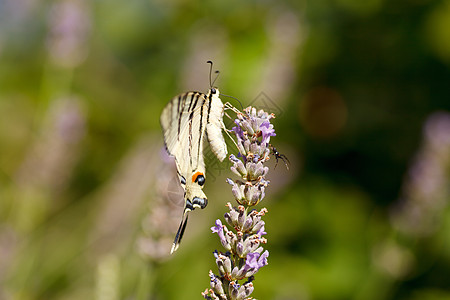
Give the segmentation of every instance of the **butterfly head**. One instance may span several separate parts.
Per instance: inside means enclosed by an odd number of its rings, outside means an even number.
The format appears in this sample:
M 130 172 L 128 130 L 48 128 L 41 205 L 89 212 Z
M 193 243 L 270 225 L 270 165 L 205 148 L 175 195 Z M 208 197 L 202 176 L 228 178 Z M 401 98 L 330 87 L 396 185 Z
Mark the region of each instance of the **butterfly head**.
M 213 96 L 214 97 L 218 97 L 220 93 L 218 88 L 214 87 L 211 87 L 208 93 L 209 94 Z

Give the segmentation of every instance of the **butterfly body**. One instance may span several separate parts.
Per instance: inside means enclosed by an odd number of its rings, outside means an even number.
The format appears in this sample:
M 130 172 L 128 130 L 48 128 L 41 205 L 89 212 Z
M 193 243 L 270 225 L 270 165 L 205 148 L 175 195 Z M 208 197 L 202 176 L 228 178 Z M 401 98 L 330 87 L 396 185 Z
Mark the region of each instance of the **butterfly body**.
M 206 126 L 207 137 L 213 152 L 221 162 L 224 160 L 227 154 L 227 147 L 224 138 L 222 134 L 222 128 L 224 128 L 223 121 L 224 109 L 224 105 L 219 97 L 213 97 L 211 102 L 210 109 L 209 120 Z M 217 94 L 220 92 L 216 89 Z
M 219 89 L 211 88 L 207 94 L 196 92 L 188 92 L 174 97 L 166 106 L 163 110 L 160 120 L 164 135 L 165 146 L 169 154 L 175 157 L 177 171 L 180 183 L 184 190 L 184 195 L 185 205 L 182 220 L 173 244 L 171 252 L 174 252 L 178 247 L 184 232 L 187 223 L 188 213 L 196 208 L 205 208 L 208 202 L 206 196 L 202 190 L 206 179 L 205 173 L 205 165 L 203 155 L 203 147 L 206 133 L 211 149 L 221 162 L 227 156 L 227 148 L 222 134 L 223 122 L 224 106 L 219 97 Z

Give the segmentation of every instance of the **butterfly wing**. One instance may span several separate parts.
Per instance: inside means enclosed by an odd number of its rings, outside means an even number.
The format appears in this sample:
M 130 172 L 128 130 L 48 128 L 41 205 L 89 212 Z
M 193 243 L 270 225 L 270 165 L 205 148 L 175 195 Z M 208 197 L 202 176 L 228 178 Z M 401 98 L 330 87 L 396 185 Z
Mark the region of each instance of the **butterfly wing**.
M 171 252 L 175 251 L 178 247 L 186 227 L 188 216 L 188 212 L 198 207 L 203 208 L 207 206 L 207 199 L 202 190 L 205 179 L 205 166 L 203 156 L 203 148 L 204 134 L 206 129 L 208 108 L 209 103 L 205 94 L 197 92 L 190 92 L 180 95 L 172 99 L 164 109 L 160 119 L 164 134 L 165 145 L 169 153 L 175 157 L 178 175 L 182 186 L 185 191 L 185 206 L 182 219 Z
M 207 95 L 199 92 L 190 92 L 182 94 L 172 99 L 163 110 L 160 121 L 163 129 L 165 145 L 169 154 L 175 157 L 179 179 L 184 191 L 185 206 L 182 219 L 171 250 L 171 254 L 177 249 L 185 230 L 188 218 L 188 212 L 199 207 L 203 209 L 207 204 L 207 198 L 202 189 L 205 182 L 205 167 L 203 155 L 203 145 L 205 132 L 207 132 L 208 140 L 212 150 L 219 160 L 223 161 L 227 154 L 227 149 L 225 141 L 222 134 L 224 106 L 219 97 L 219 93 L 218 89 L 212 88 Z

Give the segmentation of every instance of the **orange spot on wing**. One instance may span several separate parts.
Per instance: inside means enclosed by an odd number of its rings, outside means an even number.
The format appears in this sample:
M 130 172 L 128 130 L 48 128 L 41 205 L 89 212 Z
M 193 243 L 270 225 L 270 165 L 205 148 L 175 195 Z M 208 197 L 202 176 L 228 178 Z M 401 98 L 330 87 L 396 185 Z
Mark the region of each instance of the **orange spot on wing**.
M 195 172 L 197 173 L 193 174 L 192 178 L 192 182 L 195 182 L 196 181 L 198 176 L 203 175 L 203 173 L 201 172 Z

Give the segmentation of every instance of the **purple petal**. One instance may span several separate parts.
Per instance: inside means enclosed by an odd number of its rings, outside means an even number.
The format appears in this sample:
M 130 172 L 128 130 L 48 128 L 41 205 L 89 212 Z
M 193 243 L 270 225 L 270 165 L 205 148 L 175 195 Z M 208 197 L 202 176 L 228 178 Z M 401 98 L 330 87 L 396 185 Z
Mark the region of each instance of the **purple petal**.
M 212 233 L 219 233 L 221 230 L 223 234 L 223 226 L 220 219 L 217 219 L 215 223 L 217 225 L 212 227 L 211 226 Z
M 232 162 L 236 162 L 241 161 L 233 154 L 232 153 L 229 157 L 229 158 Z M 238 155 L 239 157 L 239 154 Z
M 238 242 L 236 248 L 236 249 L 238 256 L 241 256 L 244 251 L 244 246 L 242 242 Z
M 215 224 L 217 225 L 212 227 L 211 226 L 212 233 L 217 233 L 220 239 L 223 246 L 225 247 L 228 243 L 224 234 L 223 227 L 223 226 L 220 220 L 218 219 L 217 219 Z
M 262 144 L 265 144 L 269 143 L 271 135 L 272 136 L 276 136 L 275 131 L 273 128 L 273 126 L 269 121 L 265 121 L 260 125 L 260 129 L 262 134 Z
M 267 232 L 265 232 L 265 225 L 264 227 L 265 222 L 263 221 L 259 221 L 263 223 L 263 224 L 259 230 L 258 231 L 257 233 L 261 238 L 262 236 L 267 234 Z
M 240 121 L 236 119 L 234 122 L 237 126 L 233 127 L 232 130 L 235 134 L 238 139 L 242 140 L 243 138 L 243 131 L 240 125 Z
M 243 158 L 245 164 L 247 161 L 247 156 L 241 154 L 241 152 L 239 152 L 237 156 L 238 158 L 241 157 Z
M 247 254 L 246 263 L 246 267 L 249 269 L 257 269 L 259 268 L 258 259 L 260 255 L 260 254 L 256 252 L 252 252 Z
M 269 252 L 267 251 L 268 250 L 264 251 L 261 255 L 258 260 L 258 268 L 260 268 L 268 264 L 267 257 L 269 256 Z

